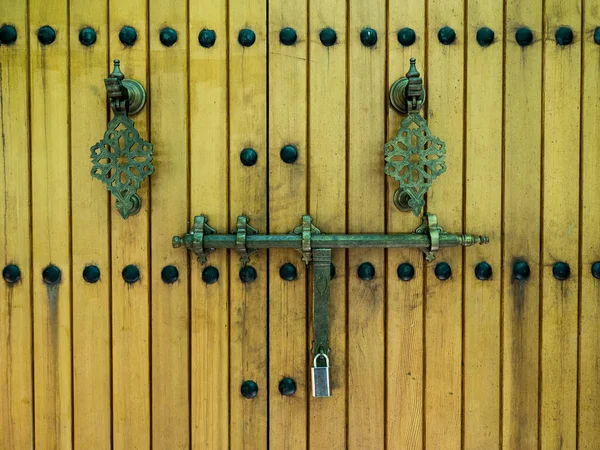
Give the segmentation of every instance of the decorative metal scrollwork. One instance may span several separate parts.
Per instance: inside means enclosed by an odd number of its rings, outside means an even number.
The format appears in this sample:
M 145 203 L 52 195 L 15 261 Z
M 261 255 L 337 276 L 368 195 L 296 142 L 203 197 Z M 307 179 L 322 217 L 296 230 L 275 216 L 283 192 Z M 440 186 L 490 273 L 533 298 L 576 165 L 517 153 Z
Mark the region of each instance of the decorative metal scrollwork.
M 91 175 L 105 183 L 112 195 L 116 197 L 116 206 L 121 216 L 125 219 L 139 211 L 141 206 L 141 199 L 137 193 L 144 179 L 154 173 L 153 158 L 153 147 L 151 143 L 141 138 L 132 121 L 127 115 L 137 113 L 144 105 L 146 97 L 144 89 L 137 81 L 125 79 L 120 70 L 119 60 L 114 60 L 114 71 L 104 80 L 114 117 L 109 123 L 103 139 L 91 147 L 91 158 L 93 166 L 91 170 Z
M 425 203 L 424 196 L 435 179 L 446 171 L 445 156 L 446 151 L 444 142 L 432 134 L 425 121 L 419 114 L 425 98 L 425 92 L 422 86 L 422 80 L 415 66 L 416 60 L 411 57 L 411 65 L 406 77 L 397 81 L 390 90 L 390 99 L 392 106 L 400 112 L 407 114 L 394 138 L 385 144 L 385 173 L 399 182 L 399 187 L 394 196 L 394 203 L 402 211 L 411 211 L 418 217 Z

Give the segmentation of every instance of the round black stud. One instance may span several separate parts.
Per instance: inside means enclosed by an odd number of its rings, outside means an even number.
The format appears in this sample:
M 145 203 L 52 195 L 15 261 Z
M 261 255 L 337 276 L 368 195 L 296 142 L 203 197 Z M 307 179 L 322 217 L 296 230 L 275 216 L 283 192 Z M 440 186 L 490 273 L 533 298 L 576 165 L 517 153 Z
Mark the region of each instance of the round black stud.
M 449 45 L 453 43 L 454 42 L 456 38 L 456 33 L 451 27 L 445 26 L 438 31 L 438 40 L 444 45 Z
M 600 27 L 596 27 L 598 28 L 595 28 L 593 36 L 594 41 L 596 44 L 600 45 Z
M 178 37 L 177 33 L 175 29 L 168 27 L 164 27 L 166 28 L 161 29 L 159 35 L 161 43 L 165 46 L 170 47 L 174 45 L 177 41 Z
M 444 281 L 449 279 L 452 275 L 452 271 L 450 266 L 449 264 L 445 262 L 440 262 L 442 263 L 438 263 L 435 267 L 434 272 L 436 276 L 440 281 Z
M 240 390 L 243 397 L 247 399 L 251 399 L 257 396 L 258 392 L 258 386 L 255 381 L 250 380 L 247 380 L 242 383 L 241 388 Z
M 21 273 L 20 269 L 17 265 L 13 264 L 9 264 L 4 267 L 2 274 L 5 281 L 10 284 L 13 284 L 19 281 L 21 277 Z
M 219 277 L 219 272 L 217 268 L 213 266 L 208 266 L 203 269 L 202 274 L 202 280 L 207 284 L 212 284 L 218 281 Z
M 136 30 L 132 27 L 128 26 L 124 26 L 119 33 L 119 39 L 123 45 L 128 46 L 133 46 L 137 39 L 137 34 Z
M 283 280 L 288 281 L 293 281 L 297 279 L 297 275 L 298 275 L 296 267 L 291 263 L 286 263 L 280 267 L 280 276 Z
M 493 30 L 487 27 L 483 27 L 478 30 L 476 35 L 476 39 L 479 45 L 483 47 L 486 47 L 490 45 L 494 42 L 495 34 Z
M 15 43 L 17 38 L 17 32 L 15 27 L 11 25 L 4 24 L 0 29 L 0 44 L 9 45 Z
M 569 27 L 564 26 L 558 28 L 555 33 L 555 39 L 557 44 L 563 46 L 571 44 L 573 41 L 574 35 L 572 29 Z
M 336 275 L 336 269 L 334 264 L 332 263 L 330 263 L 330 280 L 334 279 Z
M 213 46 L 215 44 L 216 40 L 216 34 L 214 30 L 204 29 L 202 30 L 201 30 L 198 36 L 198 40 L 200 45 L 205 48 L 209 48 Z
M 251 148 L 244 148 L 240 153 L 240 159 L 241 163 L 245 166 L 253 166 L 257 161 L 258 156 L 255 150 Z
M 59 283 L 61 279 L 61 270 L 56 266 L 51 264 L 44 268 L 42 274 L 43 282 L 49 285 L 54 285 Z
M 523 261 L 518 261 L 513 265 L 512 276 L 514 280 L 522 281 L 527 280 L 530 276 L 530 268 L 527 262 Z
M 95 283 L 99 281 L 100 277 L 100 269 L 95 265 L 89 265 L 84 268 L 82 275 L 84 280 L 89 283 Z
M 96 32 L 93 28 L 89 27 L 85 27 L 80 30 L 79 36 L 79 40 L 82 45 L 86 46 L 90 46 L 94 44 L 96 42 L 97 38 Z
M 560 281 L 564 281 L 570 277 L 570 267 L 568 263 L 564 262 L 556 262 L 553 266 L 552 270 L 554 278 Z
M 288 164 L 292 164 L 293 163 L 297 160 L 298 156 L 298 151 L 296 147 L 292 145 L 286 145 L 281 149 L 280 154 L 280 156 L 283 161 Z
M 322 44 L 327 47 L 332 46 L 336 43 L 337 39 L 337 35 L 335 31 L 331 28 L 328 27 L 321 30 L 319 37 Z
M 279 391 L 281 395 L 288 396 L 292 396 L 296 391 L 297 387 L 295 382 L 292 378 L 286 377 L 279 382 Z
M 140 279 L 140 272 L 137 266 L 133 265 L 128 265 L 123 268 L 122 272 L 122 276 L 125 282 L 129 284 L 132 284 L 136 282 Z
M 239 273 L 239 277 L 242 283 L 247 284 L 247 283 L 251 283 L 255 281 L 257 277 L 257 273 L 254 267 L 250 266 L 244 266 L 240 269 Z
M 241 29 L 238 35 L 238 40 L 239 44 L 245 47 L 249 47 L 253 45 L 255 43 L 256 37 L 256 36 L 253 30 L 249 29 Z
M 492 277 L 492 273 L 493 273 L 491 265 L 484 261 L 485 262 L 481 262 L 476 265 L 474 270 L 476 278 L 483 281 L 488 280 Z
M 377 34 L 375 30 L 371 28 L 367 27 L 361 30 L 360 35 L 360 39 L 362 44 L 366 47 L 371 47 L 375 45 L 377 41 Z
M 401 264 L 400 264 L 397 269 L 397 275 L 400 280 L 404 281 L 408 281 L 412 280 L 415 274 L 415 270 L 412 264 L 406 262 Z
M 591 272 L 593 277 L 597 279 L 600 279 L 600 261 L 595 261 L 591 266 Z
M 161 274 L 162 281 L 168 284 L 172 284 L 176 282 L 178 280 L 179 274 L 178 270 L 175 266 L 171 265 L 167 265 L 162 269 Z
M 516 31 L 515 36 L 516 41 L 521 47 L 530 45 L 533 41 L 534 37 L 532 30 L 527 27 L 522 27 Z
M 357 273 L 358 277 L 362 280 L 364 281 L 368 281 L 372 280 L 375 276 L 375 269 L 372 263 L 368 262 L 364 262 L 358 266 Z
M 415 31 L 411 28 L 403 28 L 398 31 L 397 36 L 398 42 L 403 46 L 410 46 L 414 44 L 416 40 L 416 35 Z
M 281 30 L 279 35 L 280 41 L 283 45 L 290 46 L 296 43 L 297 39 L 297 34 L 295 30 L 290 27 L 286 27 Z
M 44 45 L 50 45 L 55 41 L 56 37 L 56 33 L 54 29 L 49 25 L 45 25 L 38 29 L 37 36 L 40 43 Z

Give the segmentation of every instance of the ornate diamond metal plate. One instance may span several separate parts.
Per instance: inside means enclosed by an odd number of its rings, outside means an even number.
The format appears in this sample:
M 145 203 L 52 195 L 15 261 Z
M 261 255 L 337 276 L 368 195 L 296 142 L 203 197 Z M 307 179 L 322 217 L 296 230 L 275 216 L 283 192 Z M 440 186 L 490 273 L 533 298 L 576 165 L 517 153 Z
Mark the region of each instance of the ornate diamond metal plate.
M 91 157 L 93 165 L 91 175 L 105 183 L 110 191 L 117 199 L 116 206 L 124 220 L 139 210 L 141 199 L 136 193 L 144 179 L 154 173 L 154 168 L 152 164 L 153 154 L 153 145 L 141 138 L 134 127 L 134 123 L 126 115 L 117 114 L 110 122 L 102 140 L 91 148 Z
M 397 135 L 390 141 L 385 144 L 385 173 L 399 182 L 399 192 L 408 195 L 408 206 L 416 216 L 419 216 L 425 202 L 423 197 L 435 179 L 446 171 L 445 156 L 446 151 L 444 142 L 431 134 L 426 122 L 419 114 L 409 113 L 402 123 Z

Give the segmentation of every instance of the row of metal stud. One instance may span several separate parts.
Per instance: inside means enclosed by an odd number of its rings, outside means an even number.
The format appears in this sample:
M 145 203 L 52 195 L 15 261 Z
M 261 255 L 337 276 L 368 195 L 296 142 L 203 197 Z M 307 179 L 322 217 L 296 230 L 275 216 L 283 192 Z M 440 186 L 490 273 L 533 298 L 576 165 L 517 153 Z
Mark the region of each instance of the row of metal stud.
M 571 44 L 575 38 L 572 28 L 563 25 L 555 30 L 555 40 L 557 44 L 563 46 Z M 17 30 L 13 25 L 5 24 L 0 29 L 0 44 L 9 45 L 15 43 L 17 39 Z M 51 45 L 56 40 L 56 31 L 48 24 L 38 29 L 37 33 L 38 41 L 44 45 Z M 119 39 L 124 46 L 134 46 L 138 37 L 137 32 L 132 26 L 124 26 L 119 33 Z M 534 43 L 534 33 L 529 27 L 521 27 L 515 33 L 515 41 L 521 46 L 526 46 Z M 488 27 L 481 27 L 476 34 L 476 39 L 480 46 L 485 47 L 491 45 L 495 40 L 495 32 Z M 178 40 L 178 32 L 170 27 L 165 27 L 159 31 L 159 38 L 162 44 L 168 47 L 173 46 Z M 79 41 L 83 46 L 92 46 L 97 40 L 97 32 L 92 27 L 83 27 L 79 33 Z M 377 42 L 377 32 L 373 28 L 365 27 L 360 31 L 360 40 L 365 47 L 373 47 Z M 296 30 L 290 27 L 286 27 L 280 30 L 279 37 L 281 43 L 288 46 L 293 45 L 299 40 Z M 456 31 L 447 25 L 439 30 L 437 36 L 440 43 L 448 46 L 456 41 Z M 214 30 L 204 29 L 199 32 L 198 39 L 200 45 L 205 48 L 210 48 L 215 44 L 217 36 Z M 397 33 L 398 42 L 404 46 L 411 46 L 416 40 L 416 32 L 410 28 L 402 28 Z M 256 33 L 251 29 L 246 28 L 239 31 L 238 36 L 238 43 L 245 47 L 251 47 L 256 41 Z M 319 35 L 321 43 L 325 46 L 333 46 L 337 41 L 337 32 L 331 28 L 324 28 Z M 594 29 L 593 38 L 594 42 L 600 45 L 600 26 Z
M 519 281 L 524 281 L 528 279 L 531 273 L 529 265 L 524 261 L 518 261 L 512 267 L 512 279 Z M 42 272 L 42 278 L 45 283 L 51 285 L 59 283 L 61 279 L 61 271 L 56 265 L 48 265 Z M 20 268 L 14 264 L 10 264 L 4 267 L 2 274 L 5 281 L 10 284 L 17 283 L 21 278 Z M 552 267 L 553 276 L 558 280 L 566 280 L 571 276 L 571 270 L 569 264 L 565 262 L 556 262 Z M 371 262 L 364 262 L 357 267 L 357 275 L 361 280 L 368 281 L 375 279 L 375 268 Z M 492 278 L 493 271 L 491 265 L 484 261 L 477 264 L 474 269 L 474 273 L 477 279 L 484 281 Z M 128 265 L 122 269 L 122 276 L 125 282 L 132 284 L 140 280 L 140 271 L 136 265 Z M 415 269 L 410 263 L 404 262 L 397 267 L 397 277 L 404 282 L 414 279 Z M 447 280 L 452 277 L 452 268 L 446 261 L 435 264 L 434 272 L 437 278 L 442 281 Z M 281 265 L 279 273 L 281 278 L 286 281 L 293 281 L 297 279 L 298 273 L 296 266 L 291 263 Z M 89 283 L 95 283 L 100 280 L 100 269 L 94 265 L 89 265 L 84 268 L 82 275 L 84 280 Z M 178 269 L 172 265 L 166 265 L 161 272 L 161 278 L 166 283 L 171 284 L 177 281 L 179 276 Z M 202 280 L 207 284 L 213 284 L 219 280 L 219 270 L 215 267 L 209 265 L 202 270 Z M 242 283 L 251 283 L 257 279 L 257 272 L 252 266 L 248 265 L 241 268 L 239 272 L 239 278 Z M 594 278 L 600 279 L 600 261 L 596 261 L 591 266 L 591 273 Z M 335 278 L 336 274 L 335 266 L 331 263 L 330 274 L 331 279 Z

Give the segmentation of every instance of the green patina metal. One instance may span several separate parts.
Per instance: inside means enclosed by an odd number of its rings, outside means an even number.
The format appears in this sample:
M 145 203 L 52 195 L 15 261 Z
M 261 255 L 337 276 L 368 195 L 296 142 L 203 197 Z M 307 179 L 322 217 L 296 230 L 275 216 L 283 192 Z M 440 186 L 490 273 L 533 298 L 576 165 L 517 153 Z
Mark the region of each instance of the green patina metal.
M 121 216 L 125 219 L 139 211 L 141 206 L 141 199 L 137 193 L 144 179 L 154 173 L 153 158 L 153 147 L 151 143 L 141 138 L 128 115 L 137 113 L 145 104 L 146 99 L 145 90 L 137 81 L 125 79 L 120 69 L 119 60 L 114 60 L 114 71 L 104 80 L 114 117 L 109 123 L 103 139 L 91 147 L 91 158 L 93 166 L 91 170 L 91 175 L 106 184 L 109 191 L 117 199 L 116 206 Z

